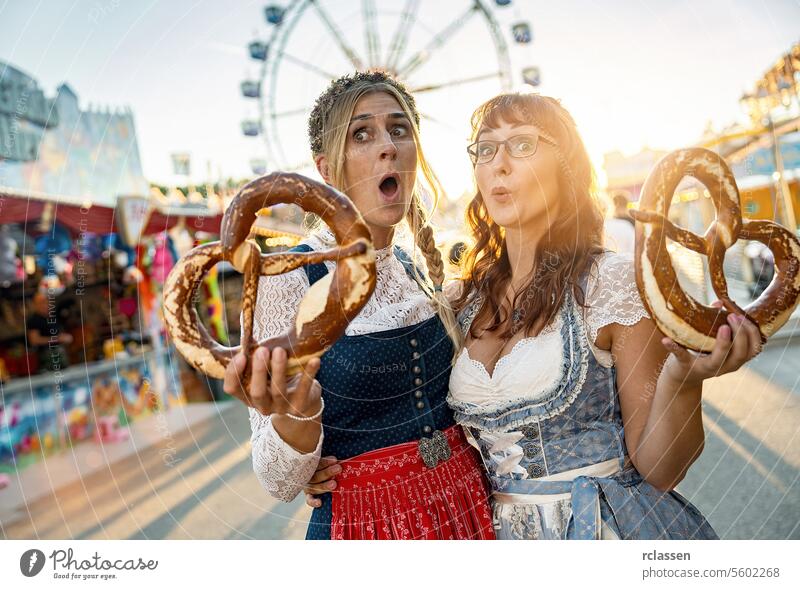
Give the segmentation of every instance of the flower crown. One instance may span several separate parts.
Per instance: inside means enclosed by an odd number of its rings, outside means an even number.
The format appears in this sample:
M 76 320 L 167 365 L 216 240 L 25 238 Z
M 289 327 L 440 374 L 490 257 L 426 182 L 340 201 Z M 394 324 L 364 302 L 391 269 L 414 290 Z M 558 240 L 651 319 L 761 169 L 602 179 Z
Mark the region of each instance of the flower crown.
M 323 152 L 323 136 L 326 124 L 327 115 L 342 95 L 349 91 L 357 84 L 364 81 L 376 84 L 381 83 L 387 84 L 395 88 L 405 100 L 414 118 L 415 123 L 419 128 L 420 116 L 414 98 L 402 83 L 383 70 L 368 70 L 345 75 L 331 81 L 330 85 L 317 99 L 311 113 L 308 124 L 308 134 L 310 146 L 313 154 L 317 155 Z

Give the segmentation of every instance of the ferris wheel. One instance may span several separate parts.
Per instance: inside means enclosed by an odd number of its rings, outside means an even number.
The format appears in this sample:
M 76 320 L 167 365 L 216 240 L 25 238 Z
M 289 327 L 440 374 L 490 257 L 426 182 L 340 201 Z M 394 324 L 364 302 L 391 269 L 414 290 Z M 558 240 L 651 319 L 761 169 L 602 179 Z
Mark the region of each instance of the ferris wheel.
M 540 83 L 539 69 L 531 65 L 512 71 L 513 48 L 528 46 L 533 38 L 530 23 L 514 16 L 511 0 L 449 0 L 445 2 L 382 0 L 294 0 L 285 5 L 269 4 L 263 9 L 268 30 L 249 43 L 250 69 L 258 69 L 258 76 L 249 74 L 241 84 L 241 92 L 246 101 L 242 131 L 245 136 L 261 138 L 261 148 L 253 148 L 252 173 L 261 175 L 268 170 L 301 171 L 313 167 L 306 139 L 306 123 L 315 99 L 335 77 L 358 70 L 381 68 L 397 76 L 414 95 L 425 126 L 436 132 L 425 131 L 434 145 L 424 145 L 428 155 L 464 140 L 469 113 L 455 105 L 468 104 L 471 108 L 490 95 L 509 90 L 520 82 L 537 87 Z M 465 94 L 476 99 L 465 102 Z

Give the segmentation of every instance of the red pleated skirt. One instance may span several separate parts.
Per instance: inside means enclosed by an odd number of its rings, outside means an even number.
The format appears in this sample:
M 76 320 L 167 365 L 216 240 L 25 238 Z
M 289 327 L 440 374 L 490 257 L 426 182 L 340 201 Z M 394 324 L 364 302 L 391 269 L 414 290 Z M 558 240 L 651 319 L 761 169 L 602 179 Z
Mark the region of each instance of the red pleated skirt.
M 443 432 L 447 437 L 451 451 L 451 457 L 430 468 L 424 463 L 416 441 L 374 450 L 340 462 L 343 471 L 336 477 L 337 489 L 332 492 L 331 539 L 495 539 L 488 499 L 488 489 L 479 456 L 466 440 L 460 426 L 453 426 Z

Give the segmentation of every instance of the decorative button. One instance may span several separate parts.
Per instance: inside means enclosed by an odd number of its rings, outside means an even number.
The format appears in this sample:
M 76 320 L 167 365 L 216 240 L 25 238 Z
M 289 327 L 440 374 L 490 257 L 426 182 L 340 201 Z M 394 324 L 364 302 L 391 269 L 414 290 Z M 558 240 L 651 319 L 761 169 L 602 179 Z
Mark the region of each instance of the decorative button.
M 431 426 L 427 425 L 426 424 L 423 428 L 423 432 L 427 434 L 431 433 L 432 431 L 432 430 Z
M 535 439 L 539 437 L 539 431 L 537 425 L 526 425 L 521 430 L 525 438 L 531 439 Z
M 414 394 L 414 395 L 417 399 L 421 399 L 423 397 L 424 393 L 422 390 L 416 390 Z
M 418 340 L 414 338 L 412 338 L 409 342 L 411 346 L 416 348 L 418 345 Z
M 412 371 L 415 374 L 420 374 L 421 372 L 421 368 L 418 366 L 413 366 Z
M 421 409 L 420 410 L 425 408 L 425 403 L 422 401 L 418 401 L 416 404 L 417 409 Z
M 530 459 L 538 456 L 540 452 L 540 448 L 538 444 L 528 444 L 524 446 L 524 450 L 523 452 L 525 457 Z
M 421 378 L 415 378 L 414 383 L 417 387 L 418 386 L 422 385 L 423 382 Z
M 412 358 L 414 359 L 418 359 L 420 357 L 420 353 L 415 351 L 412 354 Z
M 544 473 L 544 468 L 539 464 L 536 463 L 528 465 L 527 470 L 530 477 L 536 478 L 541 477 Z

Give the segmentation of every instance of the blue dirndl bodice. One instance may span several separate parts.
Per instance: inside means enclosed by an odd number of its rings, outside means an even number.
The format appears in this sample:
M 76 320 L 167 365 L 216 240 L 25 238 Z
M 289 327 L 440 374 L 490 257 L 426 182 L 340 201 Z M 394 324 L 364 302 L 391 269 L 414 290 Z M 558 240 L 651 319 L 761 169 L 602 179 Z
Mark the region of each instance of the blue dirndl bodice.
M 429 319 L 416 325 L 355 336 L 343 336 L 323 355 L 317 376 L 325 401 L 322 454 L 342 460 L 373 450 L 429 437 L 435 430 L 444 430 L 454 425 L 453 413 L 446 402 L 453 350 L 452 344 L 437 314 Z M 332 494 L 320 495 L 322 506 L 313 510 L 306 539 L 330 539 Z M 414 280 L 421 276 L 405 252 L 396 246 L 394 252 Z M 305 267 L 311 285 L 326 275 L 327 269 L 323 263 Z M 292 251 L 310 251 L 310 247 L 301 244 Z
M 506 400 L 482 404 L 463 402 L 451 395 L 450 400 L 458 423 L 462 424 L 481 453 L 492 487 L 497 539 L 555 538 L 584 539 L 600 538 L 602 528 L 608 528 L 621 539 L 717 539 L 716 534 L 701 513 L 676 491 L 661 492 L 645 481 L 627 458 L 622 417 L 617 389 L 615 368 L 601 366 L 589 348 L 586 330 L 579 307 L 569 294 L 560 312 L 561 375 L 548 390 L 538 391 L 534 401 L 509 395 Z M 607 475 L 579 475 L 570 480 L 554 481 L 552 475 L 595 466 L 601 463 L 615 473 Z M 461 328 L 466 331 L 477 313 L 480 302 L 475 300 L 460 315 Z M 563 508 L 541 507 L 547 497 L 571 493 L 569 503 Z M 513 470 L 508 467 L 508 459 L 515 463 Z M 537 497 L 528 503 L 524 496 Z M 516 455 L 509 449 L 516 445 Z

